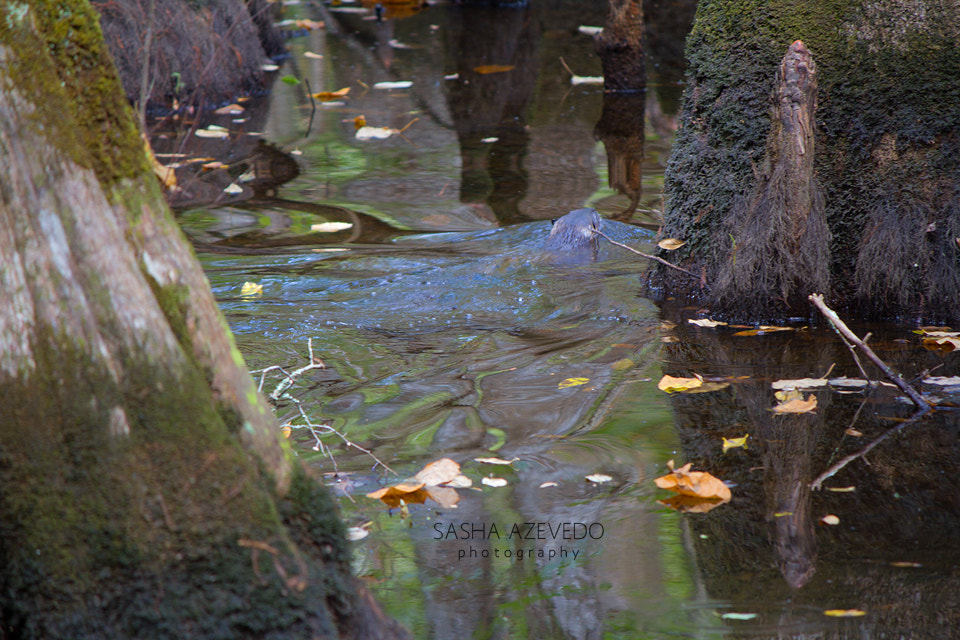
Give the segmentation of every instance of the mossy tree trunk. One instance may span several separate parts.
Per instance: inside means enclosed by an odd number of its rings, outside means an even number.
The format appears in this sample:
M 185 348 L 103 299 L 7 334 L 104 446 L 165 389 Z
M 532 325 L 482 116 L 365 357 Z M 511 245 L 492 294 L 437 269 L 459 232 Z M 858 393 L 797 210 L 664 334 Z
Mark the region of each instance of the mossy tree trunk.
M 382 618 L 348 572 L 349 555 L 332 500 L 290 457 L 235 347 L 196 260 L 172 218 L 145 161 L 144 150 L 115 73 L 105 54 L 96 15 L 85 2 L 38 2 L 0 7 L 0 285 L 4 296 L 0 324 L 0 638 L 89 638 L 394 637 L 393 624 Z
M 823 210 L 830 236 L 829 281 L 834 304 L 866 314 L 957 321 L 960 308 L 955 302 L 960 294 L 960 191 L 960 88 L 955 71 L 960 65 L 960 50 L 954 44 L 960 33 L 960 7 L 954 3 L 925 2 L 909 5 L 891 0 L 870 3 L 779 0 L 702 0 L 695 23 L 687 42 L 688 80 L 678 135 L 666 176 L 665 235 L 686 240 L 689 244 L 665 257 L 705 274 L 708 287 L 661 269 L 651 277 L 651 293 L 658 296 L 701 297 L 733 316 L 745 319 L 809 314 L 809 308 L 784 299 L 723 304 L 710 287 L 723 278 L 736 246 L 729 239 L 733 213 L 757 190 L 767 158 L 767 141 L 771 126 L 771 102 L 777 67 L 793 41 L 802 40 L 815 60 L 818 78 L 814 170 L 823 198 Z

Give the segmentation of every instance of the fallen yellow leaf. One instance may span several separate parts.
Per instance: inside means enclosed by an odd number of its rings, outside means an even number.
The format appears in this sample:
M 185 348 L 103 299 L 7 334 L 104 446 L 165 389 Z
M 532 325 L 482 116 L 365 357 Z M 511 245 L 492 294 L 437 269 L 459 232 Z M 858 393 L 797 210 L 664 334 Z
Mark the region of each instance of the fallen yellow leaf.
M 244 112 L 244 108 L 237 104 L 230 104 L 215 110 L 214 113 L 218 115 L 236 115 L 240 114 Z
M 323 102 L 336 100 L 347 95 L 350 91 L 350 87 L 346 87 L 337 91 L 319 92 L 321 93 L 312 94 L 314 98 Z
M 772 388 L 780 390 L 789 390 L 817 388 L 827 386 L 828 382 L 827 378 L 820 378 L 816 379 L 810 378 L 802 379 L 790 379 L 778 380 L 771 383 Z
M 449 458 L 441 458 L 428 464 L 419 472 L 415 476 L 415 480 L 428 486 L 435 486 L 444 484 L 451 481 L 460 474 L 460 465 L 456 462 Z
M 701 500 L 718 500 L 723 503 L 730 501 L 732 495 L 729 488 L 721 481 L 707 472 L 691 471 L 691 462 L 678 469 L 674 469 L 674 464 L 672 460 L 667 463 L 670 473 L 655 479 L 656 485 L 660 488 L 675 492 L 681 495 L 697 498 Z
M 560 382 L 558 386 L 559 389 L 563 389 L 581 385 L 585 384 L 589 382 L 589 378 L 578 377 L 576 378 L 568 378 Z
M 439 486 L 433 486 L 424 489 L 428 496 L 442 507 L 447 509 L 456 507 L 460 498 L 459 494 L 454 488 Z
M 250 297 L 262 294 L 263 285 L 256 283 L 247 281 L 243 284 L 241 288 L 241 296 L 246 297 Z
M 835 609 L 833 610 L 825 610 L 824 613 L 825 615 L 833 617 L 858 617 L 866 615 L 866 612 L 861 610 L 853 609 L 843 610 Z
M 672 238 L 668 238 L 660 241 L 657 246 L 662 249 L 670 251 L 675 250 L 685 245 L 687 241 L 682 241 L 678 239 Z
M 658 389 L 668 393 L 683 392 L 700 387 L 703 383 L 702 377 L 698 376 L 694 378 L 683 378 L 664 375 L 658 383 Z
M 512 463 L 519 460 L 519 458 L 514 458 L 510 460 L 506 460 L 501 458 L 492 457 L 486 458 L 482 457 L 480 458 L 474 458 L 474 461 L 481 463 L 497 465 L 512 465 Z
M 801 398 L 793 398 L 773 407 L 772 412 L 779 414 L 798 414 L 812 412 L 817 406 L 817 400 L 815 395 L 811 394 L 805 400 Z
M 427 496 L 421 489 L 425 486 L 424 483 L 402 483 L 395 485 L 385 487 L 373 492 L 366 494 L 369 498 L 381 500 L 392 507 L 398 506 L 401 498 L 406 502 L 422 503 Z M 422 496 L 416 495 L 421 493 L 425 495 Z
M 716 321 L 708 318 L 706 319 L 688 319 L 688 323 L 693 324 L 697 326 L 708 328 L 712 328 L 718 326 L 724 326 L 728 324 L 728 323 L 721 321 Z
M 482 65 L 472 69 L 479 74 L 491 74 L 509 71 L 513 69 L 515 65 Z
M 729 439 L 722 437 L 723 442 L 722 447 L 722 452 L 726 453 L 729 449 L 741 447 L 747 449 L 747 441 L 749 437 L 749 433 L 741 437 Z
M 295 23 L 297 27 L 302 29 L 309 30 L 314 30 L 323 28 L 325 25 L 323 21 L 315 21 L 307 19 L 298 19 Z

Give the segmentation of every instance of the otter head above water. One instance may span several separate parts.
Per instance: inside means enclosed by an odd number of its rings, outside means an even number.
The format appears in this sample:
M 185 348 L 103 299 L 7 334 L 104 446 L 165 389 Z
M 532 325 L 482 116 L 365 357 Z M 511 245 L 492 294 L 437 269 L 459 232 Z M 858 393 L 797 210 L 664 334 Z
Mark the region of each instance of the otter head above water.
M 550 234 L 544 246 L 546 251 L 561 262 L 576 263 L 591 262 L 596 261 L 599 236 L 595 232 L 601 230 L 602 218 L 596 210 L 591 208 L 582 208 L 571 212 L 552 222 Z

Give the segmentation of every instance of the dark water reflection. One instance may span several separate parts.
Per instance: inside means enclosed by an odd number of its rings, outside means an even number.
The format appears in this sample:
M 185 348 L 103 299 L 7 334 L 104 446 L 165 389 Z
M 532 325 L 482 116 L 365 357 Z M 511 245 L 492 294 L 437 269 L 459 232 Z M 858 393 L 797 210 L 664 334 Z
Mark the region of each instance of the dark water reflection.
M 617 240 L 650 252 L 678 93 L 677 54 L 691 3 L 649 3 L 652 87 L 643 98 L 610 99 L 594 86 L 572 86 L 559 58 L 583 76 L 600 73 L 591 43 L 576 27 L 603 23 L 604 4 L 553 1 L 522 8 L 436 7 L 381 24 L 352 13 L 317 16 L 308 5 L 292 9 L 329 20 L 329 28 L 290 41 L 293 57 L 282 71 L 309 81 L 312 92 L 351 86 L 349 100 L 312 109 L 303 87 L 278 83 L 270 103 L 250 104 L 242 123 L 220 118 L 232 132 L 230 140 L 196 140 L 170 129 L 157 147 L 237 163 L 196 183 L 197 199 L 213 193 L 220 204 L 180 213 L 250 368 L 303 366 L 308 342 L 328 366 L 301 380 L 292 391 L 306 413 L 346 434 L 406 477 L 441 455 L 457 460 L 474 483 L 454 508 L 431 501 L 390 510 L 363 494 L 397 479 L 373 467 L 371 458 L 332 439 L 338 473 L 304 428 L 293 432 L 293 447 L 340 491 L 344 519 L 370 533 L 356 543 L 355 568 L 389 610 L 420 638 L 848 638 L 935 638 L 960 636 L 957 621 L 958 423 L 951 411 L 939 411 L 886 437 L 882 443 L 811 488 L 812 481 L 913 414 L 895 393 L 816 388 L 816 412 L 774 417 L 773 380 L 859 374 L 844 346 L 822 328 L 741 338 L 730 328 L 701 329 L 685 323 L 698 309 L 660 310 L 637 296 L 645 264 L 623 250 L 605 244 L 596 264 L 560 265 L 543 249 L 553 216 L 593 205 L 607 218 L 606 231 Z M 669 458 L 692 463 L 732 484 L 734 500 L 705 514 L 679 514 L 657 505 L 656 478 Z M 956 375 L 957 356 L 920 350 L 918 337 L 899 327 L 874 327 L 873 347 L 907 378 L 939 365 L 936 375 Z M 270 155 L 250 132 L 295 155 L 298 177 L 281 186 L 253 186 L 237 177 Z M 666 395 L 655 387 L 662 374 L 696 374 L 730 383 L 710 393 Z M 410 129 L 384 140 L 356 140 L 354 118 L 362 114 L 370 126 Z M 378 81 L 412 80 L 408 90 L 363 90 Z M 748 448 L 722 452 L 722 440 L 748 435 Z M 832 618 L 829 609 L 862 609 L 862 618 Z M 511 466 L 490 466 L 475 457 L 517 458 Z M 299 409 L 288 403 L 279 408 L 282 420 L 298 419 Z M 511 72 L 481 74 L 478 66 L 514 65 Z M 240 294 L 246 280 L 264 285 L 261 295 Z M 508 481 L 502 488 L 480 483 L 491 475 Z M 601 484 L 585 479 L 597 473 L 611 477 Z M 822 524 L 827 514 L 838 516 L 840 525 Z M 234 182 L 242 194 L 221 192 Z

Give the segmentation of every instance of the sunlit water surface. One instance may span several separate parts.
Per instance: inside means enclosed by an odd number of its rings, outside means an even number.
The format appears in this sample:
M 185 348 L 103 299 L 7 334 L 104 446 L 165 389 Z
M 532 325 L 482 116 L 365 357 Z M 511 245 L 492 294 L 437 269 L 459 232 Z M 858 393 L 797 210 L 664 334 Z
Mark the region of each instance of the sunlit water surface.
M 675 56 L 691 6 L 678 3 L 654 16 L 649 91 L 639 102 L 644 129 L 632 136 L 610 137 L 609 104 L 596 85 L 572 85 L 565 64 L 582 76 L 600 75 L 591 40 L 577 27 L 603 23 L 602 4 L 550 2 L 531 9 L 483 10 L 441 6 L 383 23 L 293 6 L 289 13 L 328 20 L 328 28 L 290 39 L 291 58 L 277 74 L 299 77 L 300 86 L 277 82 L 271 100 L 238 122 L 224 121 L 237 135 L 206 154 L 242 155 L 252 132 L 296 156 L 301 175 L 266 198 L 180 212 L 250 369 L 308 366 L 310 349 L 325 367 L 302 372 L 277 414 L 292 426 L 292 446 L 338 492 L 345 522 L 367 534 L 355 542 L 355 569 L 389 611 L 419 638 L 949 637 L 957 627 L 957 426 L 948 412 L 890 435 L 886 433 L 913 412 L 894 393 L 815 387 L 818 409 L 810 414 L 773 417 L 773 381 L 784 378 L 860 377 L 846 349 L 821 328 L 736 337 L 738 329 L 693 327 L 698 309 L 660 310 L 639 295 L 647 262 L 623 249 L 601 242 L 596 261 L 567 262 L 544 250 L 552 217 L 589 205 L 607 217 L 607 235 L 651 254 L 679 87 Z M 657 503 L 666 496 L 653 483 L 672 458 L 711 471 L 732 485 L 734 500 L 707 513 L 682 515 Z M 473 486 L 390 506 L 365 494 L 403 480 L 442 456 L 458 462 Z M 937 364 L 948 377 L 955 357 L 920 350 L 917 335 L 879 327 L 874 348 L 909 377 Z M 716 382 L 707 393 L 668 395 L 656 387 L 664 373 Z M 823 480 L 820 492 L 809 487 L 824 471 L 881 435 L 886 441 Z M 382 140 L 357 140 L 357 116 L 372 126 L 405 130 Z M 343 101 L 310 105 L 304 86 L 315 92 L 351 87 Z M 262 375 L 265 393 L 272 392 L 284 377 L 274 369 Z M 412 81 L 408 89 L 373 89 L 381 81 Z M 745 436 L 748 447 L 723 450 L 723 440 Z M 479 74 L 476 66 L 514 66 L 498 73 Z M 512 461 L 508 466 L 477 462 L 477 457 Z M 263 286 L 259 293 L 243 293 L 245 281 Z M 827 514 L 838 515 L 840 526 L 822 523 Z M 349 446 L 328 427 L 364 449 Z

